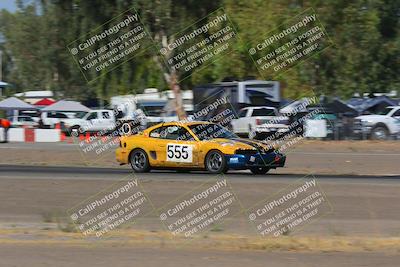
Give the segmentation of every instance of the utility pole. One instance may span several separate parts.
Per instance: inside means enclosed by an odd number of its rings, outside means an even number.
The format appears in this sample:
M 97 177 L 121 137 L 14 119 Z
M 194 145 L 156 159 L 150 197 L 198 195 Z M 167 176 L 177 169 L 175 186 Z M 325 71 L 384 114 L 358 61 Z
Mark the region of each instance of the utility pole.
M 179 120 L 183 120 L 187 118 L 186 112 L 185 111 L 183 107 L 183 104 L 181 92 L 179 84 L 177 80 L 178 80 L 178 75 L 175 69 L 174 71 L 174 68 L 170 74 L 169 85 L 174 94 L 175 105 L 175 110 Z
M 186 112 L 185 111 L 183 107 L 183 103 L 180 86 L 178 82 L 178 74 L 176 69 L 174 68 L 173 67 L 171 71 L 165 69 L 161 63 L 158 57 L 156 57 L 156 60 L 160 67 L 165 70 L 164 73 L 164 77 L 173 93 L 174 94 L 175 110 L 179 120 L 183 120 L 187 118 Z M 164 35 L 161 39 L 164 48 L 168 46 L 168 40 L 166 36 Z M 167 50 L 167 53 L 165 54 L 166 58 L 170 59 L 172 56 L 172 52 Z M 174 40 L 170 40 L 172 44 L 172 42 Z
M 0 50 L 0 81 L 2 81 L 2 50 Z
M 2 50 L 0 50 L 0 83 L 2 80 Z M 3 95 L 3 89 L 4 88 L 0 87 L 0 97 L 4 96 Z

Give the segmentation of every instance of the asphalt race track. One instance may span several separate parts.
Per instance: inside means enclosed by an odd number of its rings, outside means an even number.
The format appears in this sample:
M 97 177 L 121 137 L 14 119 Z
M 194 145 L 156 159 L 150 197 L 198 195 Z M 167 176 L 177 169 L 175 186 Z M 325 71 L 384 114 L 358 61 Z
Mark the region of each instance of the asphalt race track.
M 180 173 L 173 171 L 154 171 L 149 173 L 133 175 L 130 169 L 124 168 L 58 167 L 34 166 L 0 165 L 0 221 L 1 229 L 11 229 L 15 227 L 34 229 L 42 229 L 44 224 L 43 214 L 51 212 L 62 212 L 118 181 L 130 177 L 137 177 L 156 207 L 161 207 L 165 203 L 183 195 L 215 176 L 202 172 Z M 72 254 L 78 261 L 76 266 L 108 266 L 112 264 L 122 266 L 158 266 L 157 262 L 166 261 L 163 266 L 202 266 L 218 261 L 218 266 L 240 266 L 247 264 L 254 266 L 266 266 L 264 262 L 269 261 L 268 266 L 311 266 L 317 263 L 327 266 L 374 266 L 378 263 L 382 266 L 393 266 L 400 261 L 398 254 L 385 255 L 380 252 L 368 253 L 363 252 L 325 253 L 310 252 L 248 251 L 232 251 L 184 249 L 144 247 L 134 248 L 107 246 L 94 249 L 60 244 L 50 246 L 46 244 L 35 245 L 24 243 L 18 238 L 12 242 L 0 242 L 0 266 L 74 266 L 67 260 Z M 248 208 L 304 177 L 312 175 L 316 179 L 332 206 L 332 212 L 314 222 L 293 233 L 293 236 L 321 236 L 400 237 L 398 204 L 400 200 L 400 176 L 383 177 L 377 176 L 349 176 L 306 174 L 302 175 L 288 174 L 272 174 L 261 176 L 254 176 L 250 172 L 242 171 L 224 175 L 242 203 L 244 207 Z M 143 224 L 137 224 L 139 229 L 155 232 L 160 231 L 158 216 L 148 216 Z M 247 235 L 251 229 L 244 225 L 237 225 L 223 230 L 224 232 Z M 166 262 L 169 257 L 175 257 L 173 265 Z M 139 265 L 131 265 L 134 260 Z

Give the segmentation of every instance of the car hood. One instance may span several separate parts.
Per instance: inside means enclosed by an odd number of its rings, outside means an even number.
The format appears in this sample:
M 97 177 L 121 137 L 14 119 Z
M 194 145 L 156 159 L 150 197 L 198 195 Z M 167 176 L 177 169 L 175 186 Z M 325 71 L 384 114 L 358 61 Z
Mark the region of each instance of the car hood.
M 387 116 L 384 115 L 361 115 L 363 116 L 359 116 L 354 119 L 367 120 L 378 120 L 383 118 Z
M 210 142 L 213 142 L 223 146 L 233 146 L 237 149 L 253 149 L 258 150 L 262 152 L 269 152 L 274 150 L 274 148 L 272 148 L 266 144 L 260 141 L 258 141 L 242 138 L 227 139 L 221 138 L 216 139 L 210 140 Z

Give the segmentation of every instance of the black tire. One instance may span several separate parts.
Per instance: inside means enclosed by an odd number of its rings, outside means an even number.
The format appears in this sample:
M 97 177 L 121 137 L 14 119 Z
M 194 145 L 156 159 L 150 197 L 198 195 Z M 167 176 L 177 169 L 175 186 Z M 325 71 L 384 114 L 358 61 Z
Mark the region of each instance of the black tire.
M 206 156 L 205 161 L 205 166 L 208 172 L 215 174 L 217 174 L 226 173 L 228 170 L 228 166 L 225 157 L 225 155 L 221 152 L 217 150 L 210 150 Z
M 388 129 L 384 126 L 377 126 L 373 128 L 371 132 L 371 139 L 376 140 L 385 140 L 389 139 L 389 133 Z
M 254 174 L 266 174 L 270 169 L 266 167 L 253 167 L 249 169 L 251 170 L 250 171 Z
M 75 125 L 71 127 L 69 131 L 69 133 L 70 135 L 75 137 L 79 137 L 80 134 L 84 134 L 82 132 L 82 130 L 79 125 Z
M 150 171 L 150 167 L 149 160 L 147 154 L 144 150 L 140 149 L 136 149 L 131 152 L 129 159 L 131 166 L 134 171 L 134 172 L 139 173 L 149 172 Z

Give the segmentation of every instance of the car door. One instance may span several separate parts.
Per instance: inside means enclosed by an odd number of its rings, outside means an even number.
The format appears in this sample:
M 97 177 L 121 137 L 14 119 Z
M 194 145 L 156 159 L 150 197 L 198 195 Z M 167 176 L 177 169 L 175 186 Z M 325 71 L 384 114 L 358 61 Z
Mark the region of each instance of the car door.
M 394 120 L 394 126 L 392 132 L 394 133 L 396 133 L 400 132 L 400 109 L 398 109 L 398 110 L 394 112 L 392 116 Z
M 191 167 L 198 166 L 199 163 L 198 160 L 199 159 L 198 154 L 199 149 L 198 143 L 190 133 L 182 126 L 171 125 L 158 128 L 158 131 L 153 130 L 150 134 L 150 137 L 158 140 L 154 140 L 154 145 L 157 159 L 162 166 L 169 167 Z
M 20 123 L 20 125 L 31 126 L 35 125 L 35 124 L 32 118 L 30 117 L 24 116 L 22 116 L 18 118 L 18 120 Z
M 232 120 L 232 127 L 234 132 L 237 133 L 246 133 L 247 131 L 247 114 L 249 111 L 249 109 L 243 109 L 239 111 L 238 117 L 240 118 Z
M 101 118 L 99 124 L 101 127 L 101 129 L 99 130 L 109 131 L 113 130 L 115 127 L 115 120 L 114 122 L 112 111 L 101 111 L 100 118 Z
M 55 112 L 48 112 L 45 117 L 46 117 L 45 124 L 46 125 L 50 127 L 50 128 L 54 128 L 55 124 L 59 123 L 59 113 Z
M 172 130 L 168 130 L 171 128 L 167 128 L 167 132 L 166 139 L 169 141 L 166 145 L 166 163 L 174 166 L 183 167 L 195 167 L 199 165 L 199 144 L 192 135 L 188 132 L 186 128 L 182 126 L 175 126 Z
M 105 122 L 106 122 L 103 117 L 103 111 L 97 111 L 97 118 L 92 120 L 92 123 L 93 131 L 105 131 L 107 127 Z
M 96 112 L 90 112 L 86 118 L 87 122 L 84 128 L 85 128 L 85 131 L 97 131 L 99 127 L 98 113 Z

